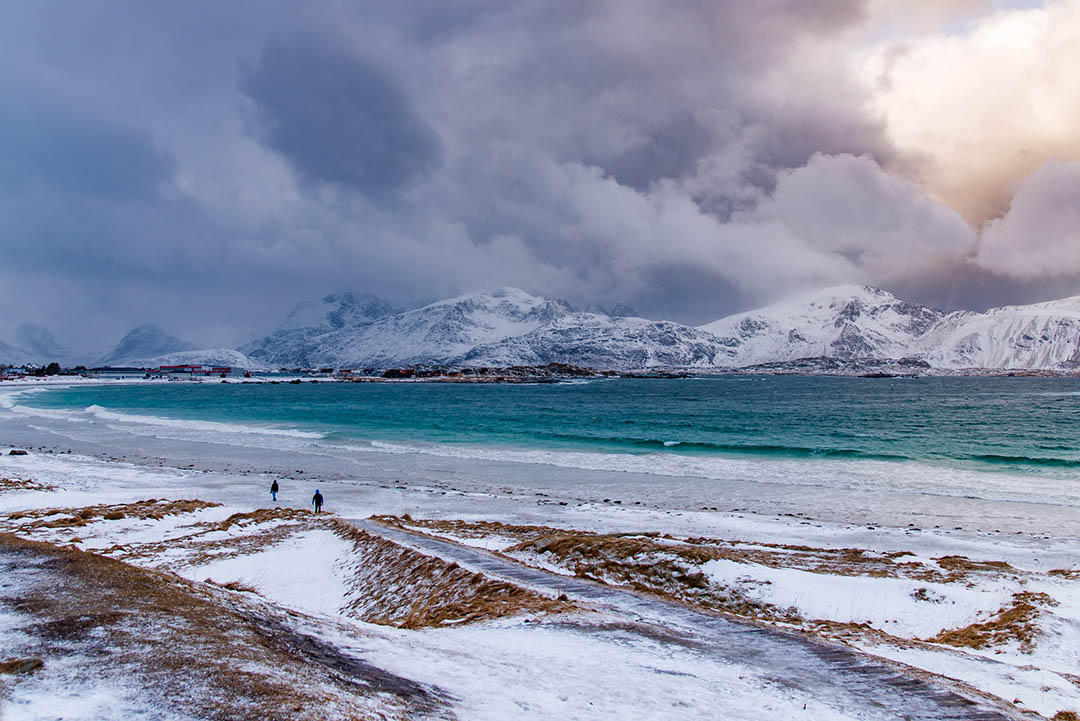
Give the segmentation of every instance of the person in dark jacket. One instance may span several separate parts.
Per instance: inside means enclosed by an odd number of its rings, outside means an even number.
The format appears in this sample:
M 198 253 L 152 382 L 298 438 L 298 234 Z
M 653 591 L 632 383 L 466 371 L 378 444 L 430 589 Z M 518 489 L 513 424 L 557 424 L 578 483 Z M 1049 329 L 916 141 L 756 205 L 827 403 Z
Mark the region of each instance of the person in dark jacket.
M 271 485 L 270 490 L 272 497 L 272 501 L 276 501 L 276 496 L 279 490 L 279 485 L 277 481 L 278 480 L 274 480 Z
M 320 512 L 324 502 L 324 500 L 322 495 L 317 488 L 312 499 L 312 502 L 316 513 Z

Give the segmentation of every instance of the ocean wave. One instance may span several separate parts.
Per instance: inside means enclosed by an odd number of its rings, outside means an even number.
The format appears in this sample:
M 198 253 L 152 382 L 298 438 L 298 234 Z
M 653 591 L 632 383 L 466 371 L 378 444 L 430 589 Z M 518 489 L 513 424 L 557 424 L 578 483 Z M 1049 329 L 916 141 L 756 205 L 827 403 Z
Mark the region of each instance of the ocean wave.
M 38 387 L 34 388 L 18 388 L 7 391 L 0 394 L 0 408 L 11 410 L 19 408 L 17 401 L 21 396 L 32 395 L 50 389 L 45 387 Z
M 855 459 L 898 462 L 916 460 L 909 456 L 860 450 L 851 448 L 817 447 L 778 444 L 728 443 L 666 439 L 658 439 L 561 433 L 548 433 L 542 437 L 587 445 L 654 451 L 674 449 L 682 453 L 689 452 L 791 458 L 822 458 Z
M 1044 480 L 1022 474 L 933 465 L 918 461 L 890 462 L 865 459 L 855 463 L 846 458 L 821 458 L 811 463 L 807 459 L 776 457 L 770 458 L 729 455 L 685 455 L 669 452 L 635 453 L 501 448 L 401 442 L 370 441 L 361 444 L 323 446 L 328 450 L 402 455 L 416 454 L 468 461 L 541 465 L 581 471 L 639 475 L 675 479 L 675 486 L 657 486 L 665 493 L 676 493 L 679 486 L 694 479 L 726 482 L 797 486 L 835 490 L 850 489 L 924 494 L 947 497 L 965 497 L 1004 501 L 1040 502 L 1055 505 L 1080 506 L 1080 489 L 1073 484 L 1055 484 L 1049 493 Z
M 968 457 L 973 460 L 994 465 L 1011 465 L 1056 468 L 1080 468 L 1080 460 L 1051 457 L 1025 456 L 990 454 L 976 454 Z
M 337 446 L 337 448 L 396 454 L 415 454 L 475 460 L 549 465 L 587 470 L 629 472 L 665 476 L 693 476 L 718 479 L 728 479 L 757 465 L 761 458 L 739 458 L 733 455 L 690 455 L 655 451 L 647 453 L 627 453 L 561 449 L 496 448 L 487 446 L 412 443 L 373 440 L 354 446 Z M 801 459 L 789 456 L 771 459 L 776 463 L 800 463 Z M 884 462 L 876 459 L 865 459 L 870 462 Z M 845 463 L 847 459 L 833 459 Z
M 325 438 L 326 434 L 318 432 L 221 422 L 211 421 L 177 419 L 148 415 L 123 413 L 108 409 L 98 405 L 91 405 L 84 409 L 84 413 L 101 420 L 188 430 L 209 431 L 216 433 L 253 434 L 317 440 Z

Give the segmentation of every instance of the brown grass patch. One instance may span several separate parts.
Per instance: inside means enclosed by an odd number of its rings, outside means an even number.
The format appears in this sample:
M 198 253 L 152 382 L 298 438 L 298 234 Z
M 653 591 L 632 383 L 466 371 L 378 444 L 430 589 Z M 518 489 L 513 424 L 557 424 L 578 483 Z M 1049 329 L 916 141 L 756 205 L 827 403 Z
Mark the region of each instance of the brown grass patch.
M 206 579 L 206 582 L 220 587 L 229 590 L 248 593 L 257 594 L 257 590 L 254 588 L 238 581 L 233 581 L 222 583 L 218 583 L 211 579 Z
M 736 562 L 833 575 L 908 578 L 928 582 L 956 582 L 976 573 L 1008 573 L 1016 571 L 1009 564 L 997 561 L 977 562 L 958 556 L 947 556 L 937 560 L 940 567 L 929 566 L 916 560 L 904 560 L 913 555 L 910 551 L 879 553 L 857 548 L 820 548 L 803 545 L 756 542 L 700 537 L 681 539 L 655 533 L 604 534 L 603 538 L 653 539 L 670 541 L 662 546 L 665 551 L 690 563 L 698 563 L 712 559 L 724 559 Z M 517 541 L 516 546 L 555 539 L 601 537 L 591 532 L 532 525 L 517 525 L 486 521 L 430 520 L 390 516 L 373 516 L 372 520 L 408 530 L 418 530 L 464 538 L 507 537 Z
M 988 571 L 1001 572 L 1014 570 L 1012 566 L 1006 562 L 1002 561 L 974 561 L 964 556 L 952 555 L 935 558 L 934 560 L 939 566 L 953 572 Z
M 577 610 L 571 602 L 557 599 L 473 572 L 439 558 L 425 555 L 356 528 L 338 519 L 328 518 L 323 521 L 340 537 L 353 543 L 357 561 L 351 566 L 356 575 L 347 608 L 349 615 L 364 621 L 407 628 L 416 628 L 462 624 L 527 613 L 557 613 Z
M 11 610 L 29 617 L 22 629 L 35 640 L 34 655 L 45 660 L 47 675 L 50 658 L 86 652 L 86 663 L 65 664 L 74 685 L 99 681 L 103 675 L 137 678 L 147 704 L 170 714 L 242 721 L 414 718 L 423 714 L 450 718 L 438 693 L 349 657 L 316 639 L 294 631 L 263 605 L 252 605 L 238 595 L 223 605 L 212 586 L 191 583 L 166 572 L 141 569 L 101 556 L 0 534 L 0 568 L 5 574 L 28 573 L 31 580 L 17 598 L 0 598 Z M 105 649 L 104 664 L 98 657 Z
M 496 535 L 515 539 L 520 542 L 538 539 L 554 535 L 591 535 L 586 532 L 560 529 L 546 526 L 508 524 L 495 521 L 432 520 L 422 519 L 414 519 L 408 516 L 399 517 L 390 515 L 373 515 L 370 519 L 384 524 L 408 530 L 423 529 L 451 535 L 462 538 L 484 538 Z
M 1052 717 L 1051 721 L 1080 721 L 1080 717 L 1075 711 L 1066 711 L 1059 711 Z
M 233 514 L 221 521 L 195 523 L 181 527 L 191 532 L 161 541 L 115 545 L 98 552 L 105 555 L 127 561 L 150 559 L 167 552 L 174 554 L 178 551 L 184 552 L 165 566 L 171 568 L 188 565 L 201 565 L 217 560 L 256 553 L 283 542 L 295 533 L 319 526 L 318 518 L 308 511 L 285 508 L 273 508 Z M 205 538 L 210 534 L 232 530 L 239 529 L 247 533 L 223 538 Z M 267 528 L 261 526 L 279 521 L 287 522 Z
M 0 493 L 7 491 L 23 491 L 27 490 L 34 491 L 48 491 L 55 490 L 55 486 L 36 482 L 31 479 L 13 479 L 0 477 Z
M 962 628 L 944 631 L 926 641 L 930 642 L 977 649 L 1002 645 L 1011 641 L 1018 641 L 1022 652 L 1031 653 L 1038 629 L 1034 622 L 1040 612 L 1040 607 L 1058 604 L 1045 593 L 1021 592 L 1013 595 L 1011 605 L 999 610 L 991 620 L 970 625 Z
M 1080 570 L 1072 569 L 1053 569 L 1048 572 L 1048 575 L 1064 578 L 1070 580 L 1080 579 Z
M 250 512 L 236 513 L 219 522 L 203 525 L 209 531 L 225 531 L 235 527 L 243 528 L 249 526 L 281 520 L 315 522 L 316 518 L 310 511 L 290 508 L 277 507 L 260 509 Z
M 28 674 L 33 673 L 43 668 L 44 664 L 42 660 L 38 658 L 16 658 L 0 661 L 0 674 Z
M 748 618 L 773 621 L 796 622 L 802 619 L 794 609 L 784 609 L 754 600 L 740 589 L 711 585 L 705 575 L 693 567 L 722 556 L 712 549 L 696 546 L 674 546 L 646 537 L 630 537 L 619 535 L 564 535 L 523 542 L 505 550 L 507 555 L 532 554 L 550 557 L 579 577 L 660 595 L 666 598 Z
M 21 522 L 13 525 L 21 531 L 43 528 L 58 528 L 81 527 L 97 519 L 112 520 L 131 518 L 142 520 L 160 520 L 167 516 L 192 513 L 202 509 L 220 506 L 220 504 L 195 499 L 183 500 L 150 499 L 126 504 L 105 504 L 76 508 L 54 508 L 36 509 L 7 514 L 4 518 L 10 522 Z

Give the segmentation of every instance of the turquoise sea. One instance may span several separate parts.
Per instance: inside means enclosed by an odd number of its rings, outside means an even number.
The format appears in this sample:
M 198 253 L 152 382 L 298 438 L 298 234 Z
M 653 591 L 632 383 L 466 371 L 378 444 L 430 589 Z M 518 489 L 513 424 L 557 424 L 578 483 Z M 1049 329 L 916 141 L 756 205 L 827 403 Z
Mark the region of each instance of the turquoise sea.
M 216 431 L 208 422 L 330 444 L 398 444 L 456 452 L 536 451 L 603 454 L 615 460 L 632 456 L 662 466 L 667 459 L 831 460 L 849 462 L 910 463 L 978 472 L 1080 478 L 1080 380 L 1056 378 L 949 378 L 887 379 L 778 376 L 731 376 L 682 379 L 620 379 L 537 385 L 481 385 L 410 383 L 227 384 L 209 383 L 170 383 L 68 387 L 21 396 L 19 405 L 87 414 L 101 420 Z

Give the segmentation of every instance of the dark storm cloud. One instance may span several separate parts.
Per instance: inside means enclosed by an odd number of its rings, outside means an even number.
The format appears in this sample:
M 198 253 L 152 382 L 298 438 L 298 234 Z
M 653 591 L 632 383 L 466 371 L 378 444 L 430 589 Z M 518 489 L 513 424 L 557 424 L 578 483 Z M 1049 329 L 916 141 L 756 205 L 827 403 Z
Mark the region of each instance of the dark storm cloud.
M 257 67 L 243 77 L 242 88 L 256 105 L 257 134 L 272 148 L 289 159 L 300 173 L 311 180 L 344 183 L 369 194 L 382 194 L 419 180 L 440 162 L 444 149 L 436 131 L 414 108 L 398 82 L 373 63 L 346 49 L 339 40 L 308 34 L 287 38 L 276 38 L 265 45 Z
M 71 193 L 140 199 L 155 193 L 172 176 L 175 163 L 169 154 L 156 147 L 145 132 L 114 122 L 65 99 L 52 96 L 35 88 L 12 86 L 0 99 L 0 185 L 10 192 L 34 190 L 41 192 Z

